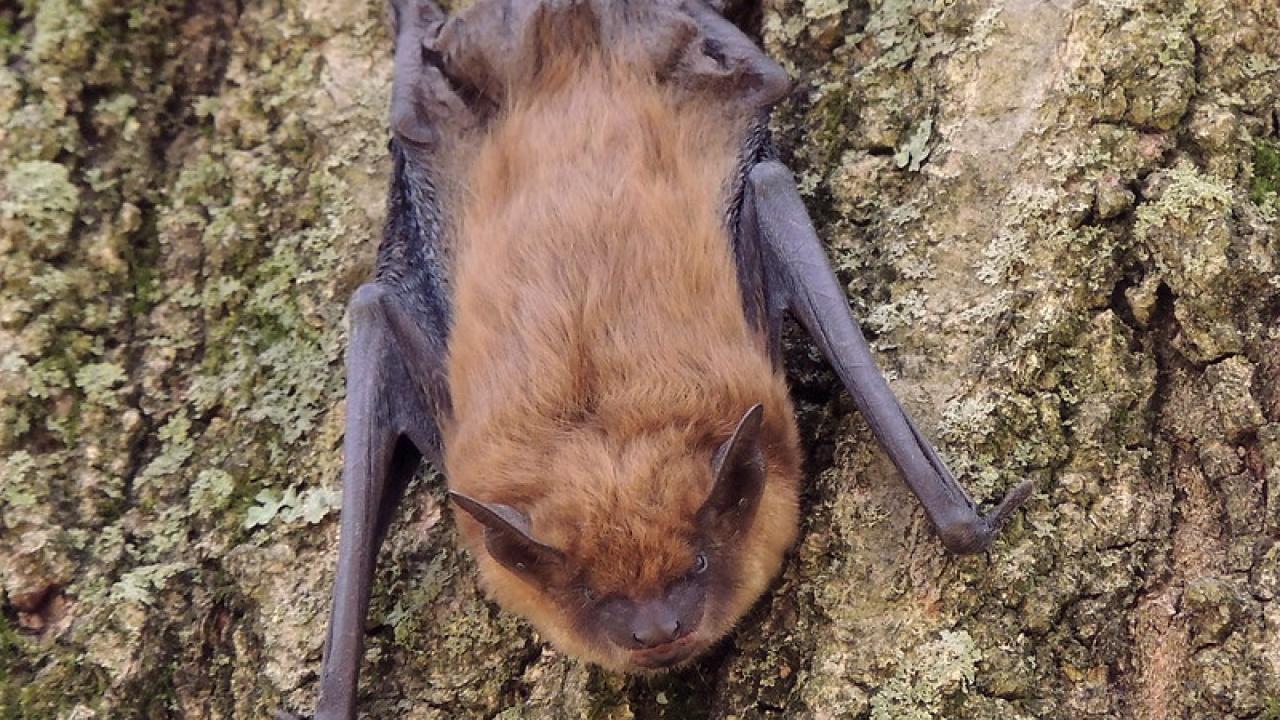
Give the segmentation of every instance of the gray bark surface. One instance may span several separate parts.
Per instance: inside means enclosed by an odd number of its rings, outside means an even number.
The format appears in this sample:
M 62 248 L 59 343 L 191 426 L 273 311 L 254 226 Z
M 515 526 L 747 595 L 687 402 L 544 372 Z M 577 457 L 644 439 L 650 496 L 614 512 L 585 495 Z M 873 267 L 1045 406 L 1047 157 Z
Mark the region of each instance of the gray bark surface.
M 795 394 L 810 456 L 802 538 L 778 583 L 722 648 L 697 666 L 663 677 L 626 679 L 563 658 L 477 593 L 470 560 L 457 549 L 440 478 L 421 474 L 384 550 L 373 603 L 363 684 L 368 718 L 851 718 L 924 720 L 935 718 L 1280 718 L 1280 5 L 1263 0 L 767 0 L 762 41 L 798 82 L 775 116 L 777 137 L 894 388 L 978 499 L 989 502 L 1026 477 L 1039 489 L 986 557 L 949 556 L 817 353 L 797 333 L 787 344 Z M 0 718 L 260 718 L 281 704 L 308 710 L 314 698 L 336 549 L 343 397 L 344 302 L 370 271 L 384 208 L 390 48 L 380 4 L 320 0 L 22 0 L 0 9 Z

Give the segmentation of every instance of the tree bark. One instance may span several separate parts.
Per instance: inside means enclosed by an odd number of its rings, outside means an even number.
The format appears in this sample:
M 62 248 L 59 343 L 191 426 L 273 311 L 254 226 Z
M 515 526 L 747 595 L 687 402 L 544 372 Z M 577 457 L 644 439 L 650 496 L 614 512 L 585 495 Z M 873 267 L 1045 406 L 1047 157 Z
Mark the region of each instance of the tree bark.
M 478 594 L 471 562 L 457 547 L 439 476 L 419 476 L 383 553 L 370 620 L 362 705 L 369 718 L 1138 718 L 1280 718 L 1280 83 L 1280 6 L 1271 0 L 768 0 L 759 26 L 763 43 L 798 82 L 774 123 L 852 301 L 905 402 L 979 500 L 992 500 L 1026 477 L 1038 492 L 985 557 L 948 556 L 833 377 L 798 333 L 787 342 L 793 387 L 809 452 L 802 538 L 776 585 L 721 649 L 695 667 L 658 678 L 615 677 L 561 656 Z M 383 214 L 390 57 L 381 4 L 327 0 L 30 0 L 0 4 L 0 652 L 0 718 L 260 718 L 281 705 L 308 710 L 313 703 L 336 551 L 346 298 L 369 274 Z

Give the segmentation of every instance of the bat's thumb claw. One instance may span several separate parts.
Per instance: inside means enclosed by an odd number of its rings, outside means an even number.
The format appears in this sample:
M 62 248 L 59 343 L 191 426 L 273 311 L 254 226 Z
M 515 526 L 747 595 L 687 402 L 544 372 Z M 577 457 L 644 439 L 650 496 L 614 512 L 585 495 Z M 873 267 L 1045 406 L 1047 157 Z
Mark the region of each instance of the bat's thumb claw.
M 1007 494 L 995 510 L 985 516 L 979 516 L 973 508 L 968 508 L 967 512 L 959 513 L 945 521 L 935 523 L 939 537 L 947 549 L 956 554 L 972 554 L 986 551 L 998 534 L 1000 529 L 1012 513 L 1031 496 L 1034 486 L 1030 481 L 1024 481 Z
M 1011 514 L 1016 510 L 1032 495 L 1034 488 L 1033 481 L 1025 480 L 1007 494 L 995 510 L 985 518 L 989 528 L 994 536 L 1008 519 Z

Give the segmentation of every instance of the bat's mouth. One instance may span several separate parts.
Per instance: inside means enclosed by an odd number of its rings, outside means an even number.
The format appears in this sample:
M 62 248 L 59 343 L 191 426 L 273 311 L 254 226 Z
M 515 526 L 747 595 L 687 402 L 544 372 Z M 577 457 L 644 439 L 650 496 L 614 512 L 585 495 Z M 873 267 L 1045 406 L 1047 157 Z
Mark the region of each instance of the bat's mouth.
M 641 650 L 632 650 L 631 659 L 636 666 L 648 670 L 660 670 L 670 668 L 684 663 L 694 658 L 701 649 L 691 633 L 672 642 L 654 647 Z

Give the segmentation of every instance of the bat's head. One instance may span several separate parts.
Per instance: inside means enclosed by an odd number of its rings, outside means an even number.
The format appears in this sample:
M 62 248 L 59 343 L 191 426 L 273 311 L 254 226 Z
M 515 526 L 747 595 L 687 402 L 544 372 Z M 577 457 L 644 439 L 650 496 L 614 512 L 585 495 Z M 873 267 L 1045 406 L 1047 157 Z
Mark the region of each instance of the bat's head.
M 484 550 L 478 557 L 487 591 L 503 606 L 528 618 L 551 642 L 564 651 L 613 670 L 638 673 L 667 669 L 692 660 L 724 636 L 765 590 L 797 534 L 796 452 L 777 452 L 790 446 L 791 429 L 782 423 L 765 427 L 759 404 L 745 414 L 730 435 L 701 452 L 663 453 L 640 441 L 619 454 L 616 450 L 576 472 L 568 467 L 556 482 L 564 487 L 535 504 L 529 514 L 513 505 L 484 502 L 454 492 L 453 499 L 478 525 L 469 525 L 474 539 L 481 530 Z

